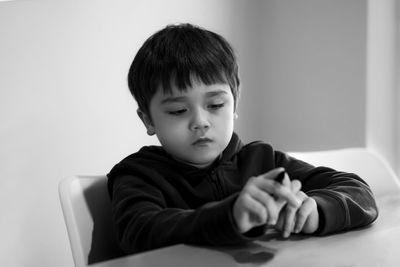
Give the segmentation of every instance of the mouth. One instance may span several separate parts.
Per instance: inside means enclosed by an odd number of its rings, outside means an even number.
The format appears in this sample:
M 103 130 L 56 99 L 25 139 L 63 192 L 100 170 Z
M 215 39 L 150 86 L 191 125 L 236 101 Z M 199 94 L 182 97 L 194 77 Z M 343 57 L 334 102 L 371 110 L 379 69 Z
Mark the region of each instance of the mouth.
M 213 140 L 208 138 L 200 138 L 198 139 L 194 142 L 191 144 L 194 146 L 201 146 L 206 145 L 212 142 L 213 142 Z

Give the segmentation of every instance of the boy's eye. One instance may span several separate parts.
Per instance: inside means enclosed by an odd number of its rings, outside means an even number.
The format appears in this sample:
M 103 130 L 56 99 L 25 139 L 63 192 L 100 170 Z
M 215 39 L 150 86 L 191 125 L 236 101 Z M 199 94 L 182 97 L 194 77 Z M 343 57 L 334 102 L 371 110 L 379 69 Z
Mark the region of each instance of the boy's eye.
M 220 103 L 216 104 L 210 104 L 208 107 L 211 109 L 216 110 L 221 108 L 224 107 L 225 103 Z
M 168 114 L 177 116 L 182 114 L 186 112 L 188 110 L 184 109 L 181 109 L 177 110 L 167 111 Z

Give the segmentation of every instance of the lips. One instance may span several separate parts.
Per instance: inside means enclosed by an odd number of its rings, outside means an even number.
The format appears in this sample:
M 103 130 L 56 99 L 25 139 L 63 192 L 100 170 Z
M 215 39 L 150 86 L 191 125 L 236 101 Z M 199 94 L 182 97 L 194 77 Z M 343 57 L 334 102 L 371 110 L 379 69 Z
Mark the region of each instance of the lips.
M 214 141 L 211 140 L 213 139 L 205 138 L 201 138 L 197 139 L 194 143 L 193 141 L 192 145 L 197 146 L 206 145 Z

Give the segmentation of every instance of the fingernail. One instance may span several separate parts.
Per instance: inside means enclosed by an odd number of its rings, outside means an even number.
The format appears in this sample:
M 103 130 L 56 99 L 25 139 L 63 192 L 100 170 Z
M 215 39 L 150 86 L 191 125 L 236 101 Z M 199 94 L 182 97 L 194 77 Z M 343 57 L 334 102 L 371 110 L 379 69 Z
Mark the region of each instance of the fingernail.
M 284 231 L 283 236 L 284 238 L 288 238 L 289 236 L 289 232 L 288 231 Z

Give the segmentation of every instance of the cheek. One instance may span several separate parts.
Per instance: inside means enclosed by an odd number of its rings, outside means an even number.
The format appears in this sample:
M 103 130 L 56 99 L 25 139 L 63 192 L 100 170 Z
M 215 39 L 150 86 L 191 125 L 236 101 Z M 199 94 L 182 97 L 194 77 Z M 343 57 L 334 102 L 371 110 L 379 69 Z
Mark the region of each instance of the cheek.
M 234 121 L 234 113 L 233 109 L 227 109 L 220 115 L 222 116 L 218 116 L 218 119 L 219 123 L 217 124 L 228 126 L 233 125 Z
M 177 136 L 182 135 L 184 128 L 186 128 L 187 127 L 184 121 L 174 120 L 170 120 L 167 118 L 162 118 L 162 119 L 154 121 L 154 124 L 157 135 L 163 139 L 175 139 Z
M 174 150 L 175 151 L 180 150 L 178 149 L 182 148 L 182 144 L 187 140 L 186 131 L 181 127 L 184 127 L 176 124 L 178 123 L 171 123 L 165 122 L 158 128 L 156 128 L 156 134 L 159 141 L 166 151 L 167 151 L 171 154 L 175 154 Z

